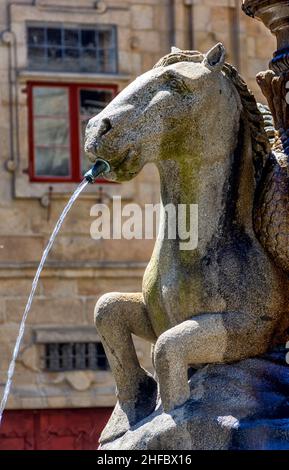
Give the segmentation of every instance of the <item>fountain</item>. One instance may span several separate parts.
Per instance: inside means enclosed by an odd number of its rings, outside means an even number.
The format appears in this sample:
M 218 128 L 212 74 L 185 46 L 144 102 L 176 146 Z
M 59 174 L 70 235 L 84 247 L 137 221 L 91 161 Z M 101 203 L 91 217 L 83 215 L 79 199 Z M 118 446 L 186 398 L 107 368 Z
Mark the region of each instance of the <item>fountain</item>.
M 20 347 L 24 334 L 26 321 L 30 310 L 35 292 L 37 288 L 38 282 L 46 260 L 49 253 L 53 245 L 55 239 L 67 215 L 75 201 L 79 195 L 89 183 L 94 183 L 97 177 L 102 174 L 109 172 L 110 168 L 108 163 L 102 159 L 98 159 L 90 170 L 84 175 L 84 179 L 76 189 L 66 205 L 57 222 L 44 251 L 36 273 L 32 283 L 32 287 L 24 312 L 21 322 L 15 346 L 13 352 L 12 359 L 10 363 L 7 375 L 7 380 L 0 406 L 0 427 L 2 420 L 3 414 L 9 395 L 12 383 L 16 362 L 19 352 Z
M 199 204 L 199 242 L 196 250 L 180 251 L 178 240 L 158 237 L 152 257 L 144 275 L 142 293 L 110 293 L 100 298 L 95 307 L 95 324 L 104 347 L 117 385 L 117 405 L 100 439 L 101 450 L 136 449 L 140 450 L 289 449 L 288 433 L 289 429 L 288 410 L 289 376 L 285 349 L 289 328 L 289 231 L 288 220 L 289 198 L 288 161 L 289 144 L 288 137 L 287 66 L 289 54 L 289 7 L 287 1 L 244 0 L 243 10 L 250 15 L 260 17 L 277 36 L 280 50 L 275 53 L 271 63 L 271 71 L 259 74 L 257 78 L 271 109 L 258 104 L 235 68 L 225 61 L 225 48 L 219 43 L 205 54 L 175 48 L 158 62 L 153 69 L 139 77 L 116 97 L 103 111 L 90 121 L 87 131 L 86 147 L 93 162 L 100 154 L 111 166 L 110 176 L 117 181 L 128 181 L 137 175 L 146 163 L 155 163 L 160 174 L 162 211 L 160 223 L 163 233 L 169 232 L 165 210 L 165 204 Z M 132 333 L 151 342 L 155 378 L 140 366 L 132 340 Z M 191 376 L 188 382 L 188 368 Z
M 160 173 L 162 210 L 160 224 L 162 233 L 168 233 L 168 223 L 165 211 L 166 204 L 199 204 L 199 239 L 197 249 L 181 251 L 178 239 L 159 237 L 144 276 L 142 293 L 109 293 L 100 298 L 95 307 L 95 324 L 104 347 L 117 385 L 117 404 L 100 440 L 101 449 L 200 450 L 289 449 L 289 427 L 288 410 L 289 376 L 285 345 L 288 340 L 289 322 L 289 229 L 288 220 L 289 198 L 288 159 L 289 150 L 288 111 L 289 5 L 285 0 L 243 0 L 243 10 L 249 15 L 261 19 L 277 37 L 278 49 L 270 63 L 271 71 L 258 73 L 257 80 L 268 101 L 269 108 L 259 105 L 234 67 L 225 61 L 225 47 L 220 43 L 205 53 L 174 48 L 149 71 L 138 78 L 118 95 L 105 109 L 89 122 L 85 148 L 95 165 L 75 192 L 58 221 L 40 263 L 23 317 L 1 406 L 1 414 L 7 399 L 27 316 L 44 262 L 65 217 L 79 193 L 102 171 L 115 181 L 128 181 L 135 177 L 147 162 L 155 163 Z M 132 333 L 151 342 L 155 378 L 140 366 L 132 339 Z

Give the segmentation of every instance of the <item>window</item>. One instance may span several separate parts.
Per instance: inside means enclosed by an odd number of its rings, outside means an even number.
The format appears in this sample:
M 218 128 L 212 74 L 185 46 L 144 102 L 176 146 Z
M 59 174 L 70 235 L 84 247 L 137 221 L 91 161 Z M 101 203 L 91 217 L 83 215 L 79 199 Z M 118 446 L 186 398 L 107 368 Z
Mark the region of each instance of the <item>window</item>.
M 34 182 L 77 182 L 81 180 L 84 173 L 91 166 L 85 157 L 83 152 L 85 128 L 89 119 L 100 112 L 111 100 L 116 94 L 117 90 L 116 86 L 102 85 L 55 84 L 35 83 L 28 83 L 29 119 L 29 136 L 30 164 L 29 168 L 30 180 Z
M 87 370 L 108 370 L 109 368 L 105 352 L 101 343 L 97 342 L 93 343 L 89 342 L 90 343 L 51 343 L 45 344 L 44 369 L 48 371 L 54 371 Z
M 82 72 L 107 73 L 117 73 L 117 60 L 116 27 L 103 25 L 81 27 L 72 25 L 68 26 L 64 26 L 60 24 L 53 24 L 43 26 L 36 23 L 27 26 L 28 58 L 29 69 L 38 70 L 67 71 Z

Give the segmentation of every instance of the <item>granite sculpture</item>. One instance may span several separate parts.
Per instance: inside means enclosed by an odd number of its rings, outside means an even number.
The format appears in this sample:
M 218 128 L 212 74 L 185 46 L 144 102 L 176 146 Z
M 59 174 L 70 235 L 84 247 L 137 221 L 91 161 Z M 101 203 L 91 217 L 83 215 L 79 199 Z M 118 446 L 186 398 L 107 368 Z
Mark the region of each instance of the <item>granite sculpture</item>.
M 139 77 L 119 94 L 100 114 L 90 120 L 87 129 L 86 150 L 93 162 L 100 158 L 107 160 L 112 168 L 107 178 L 120 182 L 134 178 L 149 161 L 157 166 L 160 176 L 162 210 L 159 237 L 144 275 L 142 293 L 109 293 L 100 298 L 95 309 L 95 324 L 103 344 L 116 382 L 118 402 L 100 440 L 102 448 L 158 448 L 157 442 L 163 442 L 162 448 L 170 448 L 167 440 L 161 440 L 160 420 L 156 433 L 159 439 L 137 439 L 131 432 L 140 425 L 154 422 L 158 409 L 171 416 L 189 416 L 192 429 L 186 448 L 195 448 L 193 436 L 198 426 L 192 424 L 196 405 L 195 388 L 202 373 L 198 369 L 210 370 L 212 375 L 221 373 L 224 387 L 232 391 L 232 383 L 226 381 L 223 367 L 233 368 L 232 363 L 243 365 L 252 358 L 263 356 L 276 345 L 286 343 L 289 323 L 289 217 L 289 189 L 287 149 L 288 137 L 284 123 L 288 110 L 279 92 L 285 81 L 273 72 L 266 72 L 257 77 L 271 109 L 259 105 L 236 69 L 225 61 L 225 47 L 219 43 L 205 54 L 195 51 L 185 51 L 175 48 L 158 62 L 153 69 Z M 179 239 L 166 238 L 169 228 L 165 208 L 166 204 L 198 204 L 198 247 L 193 250 L 180 250 Z M 140 366 L 132 340 L 132 333 L 151 342 L 155 378 Z M 188 367 L 197 369 L 196 378 L 188 382 Z M 220 401 L 222 403 L 222 387 L 219 381 Z M 218 448 L 207 443 L 202 448 Z M 230 448 L 222 441 L 219 448 Z M 209 379 L 206 384 L 207 392 L 211 383 Z M 202 398 L 213 396 L 208 392 Z M 210 400 L 204 403 L 210 409 Z

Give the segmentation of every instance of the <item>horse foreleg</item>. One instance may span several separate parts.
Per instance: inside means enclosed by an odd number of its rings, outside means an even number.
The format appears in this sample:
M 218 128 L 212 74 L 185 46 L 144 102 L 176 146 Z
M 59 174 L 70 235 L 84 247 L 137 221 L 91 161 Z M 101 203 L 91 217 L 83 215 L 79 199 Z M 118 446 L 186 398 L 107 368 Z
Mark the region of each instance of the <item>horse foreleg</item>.
M 264 322 L 259 318 L 240 312 L 203 314 L 186 321 L 164 332 L 158 339 L 155 346 L 154 362 L 160 386 L 160 392 L 163 406 L 165 411 L 170 411 L 186 402 L 190 396 L 190 390 L 187 375 L 189 365 L 213 363 L 231 362 L 258 355 L 266 351 L 269 343 L 274 325 L 273 320 Z
M 141 367 L 138 360 L 132 338 L 132 334 L 152 342 L 157 340 L 151 327 L 141 293 L 124 294 L 120 293 L 110 293 L 101 297 L 95 306 L 95 325 L 104 347 L 117 387 L 118 402 L 112 415 L 100 439 L 102 443 L 115 438 L 127 431 L 130 427 L 151 413 L 155 408 L 157 392 L 157 384 L 150 374 Z

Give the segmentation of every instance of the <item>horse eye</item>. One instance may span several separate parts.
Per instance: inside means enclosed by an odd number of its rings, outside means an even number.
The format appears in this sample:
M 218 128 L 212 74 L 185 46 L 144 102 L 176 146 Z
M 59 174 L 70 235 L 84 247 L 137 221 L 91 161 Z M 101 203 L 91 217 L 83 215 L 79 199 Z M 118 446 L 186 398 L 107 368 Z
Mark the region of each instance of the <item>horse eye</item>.
M 181 87 L 181 83 L 175 78 L 171 78 L 173 79 L 170 79 L 169 83 L 172 88 L 179 88 Z
M 189 93 L 190 90 L 188 88 L 186 84 L 183 80 L 176 78 L 174 78 L 170 80 L 169 85 L 171 90 L 174 90 L 179 93 L 185 94 Z
M 186 84 L 184 83 L 182 79 L 171 74 L 167 74 L 165 78 L 166 78 L 166 82 L 168 87 L 172 90 L 175 90 L 179 92 L 183 92 L 188 91 Z

